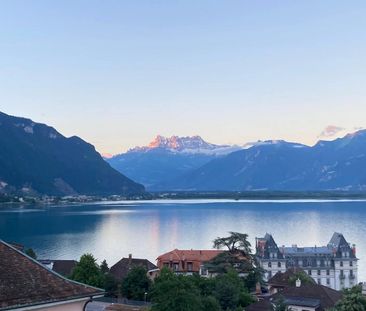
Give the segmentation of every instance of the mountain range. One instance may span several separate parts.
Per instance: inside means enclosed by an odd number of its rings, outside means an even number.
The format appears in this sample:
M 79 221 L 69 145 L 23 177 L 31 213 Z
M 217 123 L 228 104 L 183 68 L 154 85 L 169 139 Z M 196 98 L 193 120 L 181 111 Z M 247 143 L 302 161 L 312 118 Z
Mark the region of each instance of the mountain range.
M 145 185 L 148 190 L 156 189 L 158 185 L 173 180 L 187 173 L 199 168 L 213 159 L 220 157 L 241 149 L 239 146 L 221 145 L 210 144 L 203 140 L 200 136 L 184 137 L 173 136 L 169 138 L 159 135 L 146 146 L 133 148 L 126 152 L 107 159 L 106 160 L 110 165 L 127 176 Z
M 0 193 L 17 193 L 33 195 L 37 194 L 60 195 L 75 195 L 79 194 L 92 195 L 128 195 L 144 193 L 144 187 L 126 177 L 107 164 L 93 146 L 76 136 L 66 138 L 53 128 L 46 125 L 34 122 L 28 119 L 10 116 L 0 112 Z
M 134 148 L 123 154 L 118 155 L 108 160 L 111 165 L 128 176 L 146 185 L 149 190 L 166 191 L 246 191 L 254 190 L 291 191 L 346 190 L 361 191 L 366 190 L 366 131 L 362 130 L 332 141 L 319 141 L 316 145 L 311 146 L 279 140 L 263 141 L 243 146 L 222 146 L 207 143 L 198 136 L 181 138 L 174 136 L 170 138 L 166 138 L 159 136 L 148 146 Z

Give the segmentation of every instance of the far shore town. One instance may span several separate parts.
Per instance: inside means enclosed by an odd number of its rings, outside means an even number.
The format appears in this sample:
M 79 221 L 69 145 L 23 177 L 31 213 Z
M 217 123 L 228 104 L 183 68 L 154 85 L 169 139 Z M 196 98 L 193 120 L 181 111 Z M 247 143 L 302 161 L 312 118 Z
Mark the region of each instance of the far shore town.
M 256 311 L 269 310 L 318 311 L 331 309 L 341 311 L 350 294 L 356 295 L 366 303 L 366 284 L 358 281 L 358 259 L 356 253 L 356 245 L 349 243 L 341 233 L 335 233 L 331 236 L 328 244 L 323 246 L 278 245 L 273 235 L 267 233 L 262 237 L 256 238 L 255 252 L 253 254 L 246 234 L 230 232 L 230 236 L 216 239 L 213 244 L 214 249 L 190 250 L 175 249 L 157 256 L 156 263 L 140 258 L 134 258 L 131 254 L 109 267 L 105 260 L 99 265 L 91 254 L 85 254 L 80 259 L 58 260 L 37 257 L 34 251 L 14 242 L 0 240 L 0 310 L 33 310 L 68 311 L 135 310 L 169 310 L 169 299 L 176 299 L 169 291 L 175 288 L 175 295 L 182 295 L 173 305 L 183 299 L 193 299 L 198 307 L 194 310 L 243 310 Z M 224 300 L 218 288 L 227 288 Z

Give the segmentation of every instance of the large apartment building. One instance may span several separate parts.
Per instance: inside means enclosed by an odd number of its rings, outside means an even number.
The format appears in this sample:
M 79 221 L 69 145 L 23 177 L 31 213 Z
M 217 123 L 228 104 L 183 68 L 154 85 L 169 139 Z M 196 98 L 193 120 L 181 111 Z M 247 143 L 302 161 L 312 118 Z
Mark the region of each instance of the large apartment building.
M 334 233 L 330 241 L 326 246 L 300 247 L 293 245 L 290 247 L 281 246 L 279 248 L 271 234 L 267 234 L 262 238 L 256 238 L 256 253 L 257 259 L 260 265 L 265 271 L 265 280 L 269 280 L 274 275 L 278 272 L 284 272 L 289 268 L 295 267 L 302 269 L 320 285 L 324 285 L 339 291 L 344 288 L 349 288 L 357 284 L 357 261 L 355 244 L 352 248 L 341 233 Z

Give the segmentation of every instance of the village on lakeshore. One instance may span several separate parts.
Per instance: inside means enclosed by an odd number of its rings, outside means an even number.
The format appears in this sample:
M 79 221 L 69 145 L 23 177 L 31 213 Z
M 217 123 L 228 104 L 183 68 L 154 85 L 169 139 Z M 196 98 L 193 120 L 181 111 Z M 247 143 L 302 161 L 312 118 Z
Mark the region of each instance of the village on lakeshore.
M 0 241 L 0 310 L 47 310 L 54 311 L 69 310 L 73 311 L 90 310 L 170 310 L 169 306 L 192 303 L 198 307 L 194 310 L 243 310 L 254 311 L 271 310 L 318 311 L 331 309 L 340 310 L 348 304 L 351 296 L 359 303 L 366 305 L 366 283 L 358 279 L 358 260 L 356 252 L 356 245 L 349 243 L 341 233 L 334 232 L 326 246 L 286 246 L 277 244 L 273 235 L 267 233 L 262 237 L 256 238 L 255 252 L 253 253 L 246 234 L 230 232 L 228 237 L 214 239 L 213 249 L 175 249 L 162 254 L 157 254 L 156 263 L 142 258 L 136 258 L 131 254 L 109 267 L 105 260 L 99 265 L 92 254 L 84 254 L 80 259 L 58 260 L 47 258 L 38 258 L 33 250 L 12 242 Z

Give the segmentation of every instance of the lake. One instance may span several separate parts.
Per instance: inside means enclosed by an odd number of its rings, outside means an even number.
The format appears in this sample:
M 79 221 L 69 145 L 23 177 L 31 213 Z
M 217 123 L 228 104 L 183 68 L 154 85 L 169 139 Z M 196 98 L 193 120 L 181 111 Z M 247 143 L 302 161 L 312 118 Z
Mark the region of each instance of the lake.
M 0 207 L 0 238 L 6 241 L 20 243 L 35 250 L 40 259 L 77 259 L 85 252 L 93 253 L 99 262 L 105 258 L 110 266 L 130 253 L 137 258 L 147 258 L 153 262 L 161 254 L 175 248 L 187 249 L 196 248 L 212 248 L 212 240 L 219 236 L 226 236 L 229 230 L 248 233 L 253 246 L 256 237 L 262 237 L 266 232 L 271 233 L 279 246 L 284 245 L 314 246 L 326 245 L 335 231 L 343 233 L 348 242 L 356 244 L 359 261 L 359 281 L 366 281 L 366 201 L 319 201 L 315 200 L 291 201 L 243 201 L 221 200 L 162 200 L 160 201 L 139 201 L 109 202 L 64 206 L 16 206 L 4 205 Z

